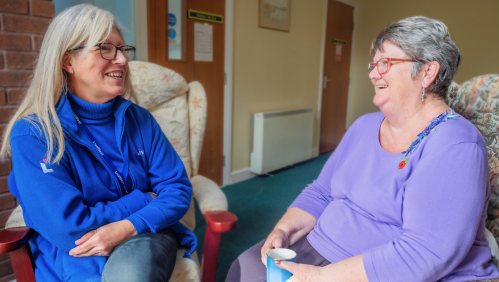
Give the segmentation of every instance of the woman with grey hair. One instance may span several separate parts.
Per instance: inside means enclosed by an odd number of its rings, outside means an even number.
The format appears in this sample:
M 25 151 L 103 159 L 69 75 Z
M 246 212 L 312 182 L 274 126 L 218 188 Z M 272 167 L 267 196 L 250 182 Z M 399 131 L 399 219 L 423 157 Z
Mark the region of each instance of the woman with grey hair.
M 368 65 L 369 76 L 375 88 L 374 104 L 380 108 L 380 112 L 364 115 L 351 126 L 315 181 L 300 194 L 267 238 L 244 253 L 233 263 L 226 281 L 266 281 L 266 255 L 269 250 L 277 248 L 289 248 L 297 252 L 297 263 L 287 261 L 275 262 L 280 267 L 294 274 L 287 282 L 322 281 L 465 281 L 499 278 L 499 271 L 491 261 L 491 250 L 484 236 L 486 213 L 490 192 L 486 146 L 482 136 L 474 126 L 447 106 L 443 99 L 460 62 L 460 52 L 442 22 L 418 16 L 391 23 L 374 40 L 370 51 L 374 61 Z
M 126 45 L 121 31 L 111 13 L 89 5 L 78 5 L 64 11 L 53 20 L 44 38 L 34 73 L 24 99 L 6 129 L 1 153 L 3 157 L 12 156 L 13 168 L 8 180 L 10 190 L 22 206 L 24 222 L 36 232 L 29 242 L 35 265 L 36 281 L 72 281 L 167 282 L 172 274 L 179 245 L 187 249 L 184 257 L 189 257 L 196 248 L 196 238 L 190 230 L 179 222 L 187 211 L 191 202 L 192 188 L 182 162 L 155 120 L 149 112 L 125 99 L 134 96 L 127 62 L 133 58 L 134 47 Z

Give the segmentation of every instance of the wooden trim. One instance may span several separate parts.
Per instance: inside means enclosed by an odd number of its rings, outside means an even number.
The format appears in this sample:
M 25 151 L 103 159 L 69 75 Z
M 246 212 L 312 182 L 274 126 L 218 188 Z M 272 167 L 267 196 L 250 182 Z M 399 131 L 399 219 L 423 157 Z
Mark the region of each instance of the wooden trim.
M 234 13 L 234 0 L 226 0 L 225 29 L 225 76 L 224 99 L 224 147 L 223 149 L 225 161 L 225 165 L 223 169 L 223 185 L 227 185 L 232 184 L 231 177 L 231 173 L 232 169 L 231 164 L 231 153 L 232 148 L 231 144 L 232 140 L 232 107 L 233 105 L 232 100 L 233 78 L 233 35 L 234 21 L 233 17 Z
M 170 59 L 169 56 L 169 38 L 167 35 L 167 60 L 173 62 L 188 63 L 187 54 L 187 46 L 188 42 L 187 29 L 187 23 L 188 17 L 186 13 L 182 13 L 181 18 L 182 16 L 182 27 L 181 25 L 182 42 L 181 53 L 182 59 Z M 187 10 L 188 4 L 188 0 L 182 0 L 182 4 L 181 11 Z M 166 6 L 167 11 L 167 15 L 169 15 L 168 7 L 168 3 Z M 168 32 L 169 25 L 167 29 Z M 167 23 L 168 24 L 168 20 Z
M 0 253 L 9 253 L 13 270 L 15 275 L 16 281 L 21 282 L 35 282 L 34 269 L 28 241 L 35 232 L 29 227 L 16 227 L 5 229 L 0 231 Z
M 323 72 L 324 68 L 325 52 L 326 36 L 327 24 L 328 4 L 329 0 L 325 0 L 324 7 L 324 15 L 322 39 L 320 67 L 319 85 L 318 106 L 317 111 L 318 127 L 316 147 L 318 149 L 320 145 L 320 137 L 321 131 L 320 129 L 321 123 L 322 97 L 323 91 L 323 80 L 324 76 Z
M 147 12 L 148 0 L 135 0 L 135 44 L 137 49 L 136 54 L 136 60 L 141 61 L 148 62 L 148 36 L 147 29 L 148 19 Z
M 232 213 L 225 211 L 213 211 L 205 213 L 205 218 L 207 222 L 207 225 L 202 256 L 202 282 L 216 282 L 216 276 L 219 248 L 221 236 L 221 232 L 225 232 L 233 230 L 237 227 L 237 217 Z
M 201 282 L 216 282 L 216 278 L 218 258 L 220 241 L 221 237 L 221 233 L 212 231 L 207 226 L 206 230 L 202 255 L 202 264 L 201 268 L 202 273 L 202 277 Z
M 28 227 L 17 227 L 5 229 L 0 231 L 0 253 L 8 253 L 14 251 L 23 247 L 28 241 L 33 234 L 33 231 Z
M 353 65 L 354 49 L 356 41 L 355 28 L 356 25 L 357 27 L 358 2 L 354 0 L 337 0 L 337 1 L 351 6 L 354 7 L 353 15 L 354 21 L 354 28 L 352 36 L 352 54 L 350 64 L 351 66 Z M 348 121 L 349 123 L 348 115 L 351 104 L 351 99 L 352 95 L 351 88 L 349 85 L 348 97 L 347 108 L 347 114 L 346 125 L 345 127 L 348 131 Z M 354 68 L 352 67 L 350 69 L 350 80 L 354 73 Z
M 148 0 L 147 7 L 147 16 L 148 30 L 147 28 L 148 34 L 148 61 L 156 61 L 157 54 L 156 53 L 156 48 L 155 47 L 157 43 L 155 34 L 156 34 L 155 15 L 154 11 L 155 9 L 154 5 L 155 1 Z
M 250 179 L 258 175 L 252 172 L 251 173 L 250 167 L 248 167 L 246 168 L 241 169 L 231 172 L 230 177 L 230 184 L 233 184 Z
M 15 276 L 17 282 L 36 282 L 34 273 L 34 269 L 31 254 L 28 243 L 21 248 L 10 253 L 10 257 L 12 266 Z
M 237 228 L 237 216 L 227 211 L 219 211 L 207 211 L 205 214 L 205 218 L 207 222 L 207 228 L 215 232 L 219 232 L 219 233 L 231 231 Z

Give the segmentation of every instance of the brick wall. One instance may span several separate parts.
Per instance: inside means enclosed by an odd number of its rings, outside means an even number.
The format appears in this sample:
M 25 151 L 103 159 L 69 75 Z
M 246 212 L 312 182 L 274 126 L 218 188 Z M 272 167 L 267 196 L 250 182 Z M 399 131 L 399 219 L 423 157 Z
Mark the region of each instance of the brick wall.
M 6 125 L 23 95 L 28 80 L 30 76 L 45 32 L 55 14 L 54 4 L 49 0 L 0 0 L 0 132 L 2 136 Z M 17 200 L 9 192 L 7 178 L 11 170 L 11 161 L 0 162 L 0 229 L 3 229 L 10 214 L 17 204 Z M 0 255 L 0 282 L 10 281 L 14 279 L 12 268 L 8 255 Z

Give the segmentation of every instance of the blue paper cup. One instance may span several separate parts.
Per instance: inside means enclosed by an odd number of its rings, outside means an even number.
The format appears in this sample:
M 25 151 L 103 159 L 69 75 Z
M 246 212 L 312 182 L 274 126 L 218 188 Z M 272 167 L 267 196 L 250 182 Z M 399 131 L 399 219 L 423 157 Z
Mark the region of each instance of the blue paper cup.
M 285 261 L 289 261 L 296 262 L 296 254 L 293 250 L 282 248 L 277 249 L 273 249 L 267 252 L 267 282 L 284 282 L 291 278 L 292 273 L 286 270 L 279 268 L 275 263 L 276 260 Z

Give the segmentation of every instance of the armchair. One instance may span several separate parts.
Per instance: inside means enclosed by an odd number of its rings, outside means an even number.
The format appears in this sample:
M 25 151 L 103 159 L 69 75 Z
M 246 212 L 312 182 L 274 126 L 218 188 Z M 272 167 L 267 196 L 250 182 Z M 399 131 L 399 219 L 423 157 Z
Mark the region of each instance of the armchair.
M 486 222 L 486 235 L 495 265 L 498 266 L 499 258 L 499 250 L 498 246 L 499 238 L 499 74 L 492 74 L 475 77 L 459 85 L 453 82 L 449 88 L 445 101 L 447 105 L 476 126 L 483 136 L 486 142 L 489 164 L 489 171 L 491 187 L 491 194 L 487 212 L 488 216 Z M 498 279 L 482 280 L 485 282 L 499 282 L 499 278 Z
M 207 103 L 204 89 L 199 82 L 192 82 L 188 85 L 181 75 L 173 71 L 151 63 L 132 61 L 129 65 L 131 76 L 131 80 L 137 95 L 137 104 L 150 111 L 182 160 L 193 187 L 193 196 L 197 201 L 207 222 L 207 226 L 203 251 L 202 267 L 200 268 L 196 251 L 192 256 L 194 260 L 183 258 L 186 249 L 178 249 L 176 263 L 170 282 L 215 282 L 219 246 L 221 233 L 235 229 L 237 222 L 237 217 L 227 211 L 228 207 L 227 200 L 224 194 L 216 184 L 209 179 L 198 174 L 199 163 L 205 127 Z M 34 231 L 25 225 L 20 205 L 12 213 L 6 225 L 7 229 L 0 231 L 0 253 L 9 253 L 17 282 L 35 282 L 33 260 L 27 243 Z M 187 213 L 180 221 L 193 231 L 195 227 L 195 213 L 193 199 Z

